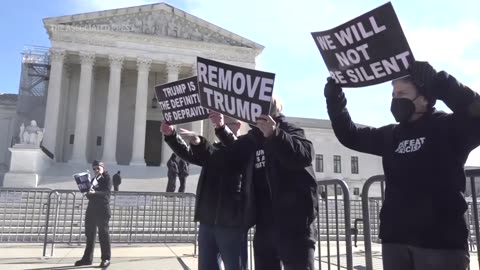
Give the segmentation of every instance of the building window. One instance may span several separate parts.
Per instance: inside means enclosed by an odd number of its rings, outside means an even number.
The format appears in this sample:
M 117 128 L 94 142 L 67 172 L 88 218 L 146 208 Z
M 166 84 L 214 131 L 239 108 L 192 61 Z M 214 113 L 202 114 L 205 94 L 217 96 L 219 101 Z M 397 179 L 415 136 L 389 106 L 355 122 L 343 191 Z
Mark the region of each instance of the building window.
M 353 191 L 354 195 L 360 195 L 360 188 L 354 188 L 354 193 Z
M 316 168 L 316 172 L 324 172 L 323 161 L 323 155 L 319 154 L 317 154 L 315 160 Z
M 334 155 L 334 173 L 341 173 L 341 157 L 338 155 Z
M 338 195 L 342 195 L 343 194 L 342 189 L 342 187 L 338 186 L 336 188 L 336 194 Z
M 356 156 L 352 156 L 351 159 L 351 173 L 354 174 L 359 174 L 358 157 Z

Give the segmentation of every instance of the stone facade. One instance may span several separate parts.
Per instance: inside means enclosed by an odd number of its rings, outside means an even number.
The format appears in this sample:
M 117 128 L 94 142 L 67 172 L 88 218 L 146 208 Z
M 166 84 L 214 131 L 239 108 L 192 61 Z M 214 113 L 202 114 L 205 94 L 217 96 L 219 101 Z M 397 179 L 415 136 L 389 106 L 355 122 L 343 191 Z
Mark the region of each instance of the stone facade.
M 162 119 L 160 110 L 153 110 L 150 105 L 155 85 L 169 82 L 193 75 L 197 55 L 249 68 L 255 68 L 255 59 L 264 47 L 163 3 L 159 4 L 43 19 L 52 44 L 51 53 L 51 71 L 47 102 L 44 142 L 45 149 L 52 153 L 56 162 L 87 163 L 94 159 L 101 159 L 110 164 L 133 165 L 144 165 L 146 129 L 147 121 L 158 121 Z M 161 163 L 165 162 L 170 153 L 169 149 L 163 145 Z M 191 124 L 186 126 L 202 134 L 204 125 Z

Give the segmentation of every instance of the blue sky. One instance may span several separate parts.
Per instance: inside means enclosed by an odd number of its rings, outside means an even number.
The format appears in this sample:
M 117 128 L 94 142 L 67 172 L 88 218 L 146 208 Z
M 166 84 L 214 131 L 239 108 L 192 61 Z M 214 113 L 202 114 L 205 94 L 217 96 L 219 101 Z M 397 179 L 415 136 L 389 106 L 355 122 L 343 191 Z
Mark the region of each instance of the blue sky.
M 217 0 L 184 0 L 165 2 L 221 27 L 266 46 L 257 61 L 257 69 L 276 73 L 275 92 L 283 101 L 286 115 L 291 116 L 328 119 L 323 96 L 323 87 L 328 74 L 320 54 L 310 34 L 312 32 L 330 29 L 385 3 L 379 0 L 309 0 L 299 1 L 273 0 L 245 0 L 239 1 Z M 432 0 L 415 1 L 409 0 L 392 0 L 393 5 L 416 60 L 427 60 L 438 70 L 445 70 L 476 91 L 480 91 L 480 0 L 470 0 L 454 1 Z M 42 18 L 154 3 L 159 1 L 137 0 L 64 0 L 36 1 L 19 0 L 5 2 L 0 13 L 4 40 L 0 45 L 0 52 L 3 63 L 0 67 L 0 92 L 17 94 L 19 85 L 21 52 L 24 45 L 29 44 L 46 46 L 50 44 L 42 22 Z M 377 86 L 345 90 L 349 102 L 348 107 L 354 121 L 373 126 L 379 126 L 393 122 L 390 112 L 391 85 L 386 83 Z M 480 166 L 480 148 L 471 155 L 468 164 Z M 437 108 L 447 110 L 443 104 L 439 104 Z

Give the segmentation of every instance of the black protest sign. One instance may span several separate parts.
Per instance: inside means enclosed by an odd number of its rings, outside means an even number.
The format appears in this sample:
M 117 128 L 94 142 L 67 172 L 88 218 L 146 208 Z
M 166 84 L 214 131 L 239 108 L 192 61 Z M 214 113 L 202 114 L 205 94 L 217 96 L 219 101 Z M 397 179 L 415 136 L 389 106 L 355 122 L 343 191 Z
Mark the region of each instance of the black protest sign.
M 200 105 L 200 101 L 198 96 L 197 81 L 197 76 L 191 77 L 177 81 L 155 86 L 155 91 L 157 99 L 165 120 L 170 124 L 175 124 L 186 123 L 209 118 L 208 117 L 208 111 Z
M 389 2 L 367 13 L 331 30 L 311 33 L 314 39 L 332 78 L 341 85 L 347 87 L 359 87 L 377 84 L 408 75 L 407 69 L 409 64 L 414 62 L 414 58 L 392 5 Z
M 256 124 L 256 118 L 263 114 L 268 115 L 272 98 L 275 74 L 240 67 L 198 57 L 197 58 L 197 68 L 199 93 L 202 106 L 209 109 L 251 124 Z

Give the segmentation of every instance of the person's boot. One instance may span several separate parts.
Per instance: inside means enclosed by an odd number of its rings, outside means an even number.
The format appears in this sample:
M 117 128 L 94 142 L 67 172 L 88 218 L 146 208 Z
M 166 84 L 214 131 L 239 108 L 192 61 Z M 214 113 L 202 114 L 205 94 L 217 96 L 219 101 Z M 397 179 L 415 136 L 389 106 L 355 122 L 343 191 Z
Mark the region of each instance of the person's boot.
M 92 265 L 92 262 L 91 261 L 87 261 L 83 259 L 76 261 L 74 265 L 75 266 L 79 266 Z
M 102 262 L 101 262 L 99 267 L 102 268 L 108 268 L 110 264 L 110 260 L 102 260 Z

